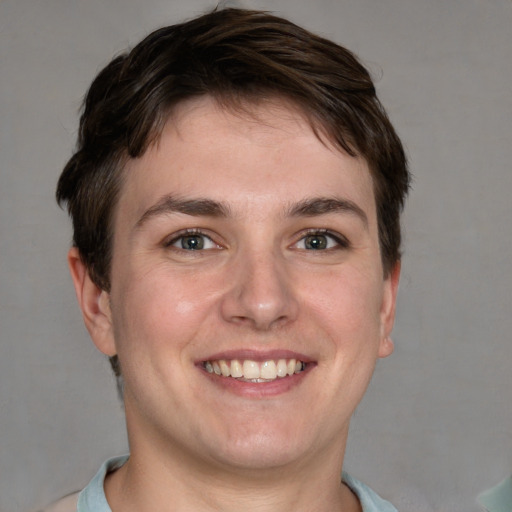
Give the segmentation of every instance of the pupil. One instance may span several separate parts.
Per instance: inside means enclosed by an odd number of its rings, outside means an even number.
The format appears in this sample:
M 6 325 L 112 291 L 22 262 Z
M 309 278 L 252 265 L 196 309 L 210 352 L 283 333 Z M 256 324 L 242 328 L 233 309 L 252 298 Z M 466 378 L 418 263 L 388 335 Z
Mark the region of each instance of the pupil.
M 183 237 L 182 242 L 182 247 L 183 249 L 192 250 L 200 250 L 203 248 L 204 244 L 202 237 L 195 235 L 189 235 L 191 236 L 187 236 Z
M 325 236 L 319 235 L 311 235 L 307 237 L 306 238 L 306 248 L 316 250 L 321 249 L 325 249 L 327 245 L 327 240 Z

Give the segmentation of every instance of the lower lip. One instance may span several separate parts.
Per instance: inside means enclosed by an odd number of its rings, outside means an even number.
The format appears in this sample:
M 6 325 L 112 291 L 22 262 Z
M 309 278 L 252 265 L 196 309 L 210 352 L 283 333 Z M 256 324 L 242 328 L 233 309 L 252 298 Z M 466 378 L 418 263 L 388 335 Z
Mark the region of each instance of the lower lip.
M 300 384 L 304 380 L 315 365 L 309 362 L 306 367 L 302 372 L 267 382 L 262 382 L 258 383 L 242 381 L 234 378 L 220 376 L 214 373 L 209 373 L 201 367 L 200 369 L 209 380 L 215 385 L 231 393 L 248 398 L 255 398 L 255 399 L 276 397 L 288 392 Z

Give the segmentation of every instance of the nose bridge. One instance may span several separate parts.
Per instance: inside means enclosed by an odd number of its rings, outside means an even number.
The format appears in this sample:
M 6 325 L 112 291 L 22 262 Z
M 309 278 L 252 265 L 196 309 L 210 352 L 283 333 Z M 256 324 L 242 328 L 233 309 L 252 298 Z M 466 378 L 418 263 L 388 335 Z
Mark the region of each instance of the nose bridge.
M 257 251 L 248 247 L 239 251 L 230 274 L 232 281 L 223 303 L 223 314 L 227 321 L 243 324 L 247 324 L 258 330 L 267 330 L 278 324 L 286 323 L 294 318 L 297 308 L 296 300 L 293 291 L 288 268 L 285 259 L 272 247 L 261 248 Z

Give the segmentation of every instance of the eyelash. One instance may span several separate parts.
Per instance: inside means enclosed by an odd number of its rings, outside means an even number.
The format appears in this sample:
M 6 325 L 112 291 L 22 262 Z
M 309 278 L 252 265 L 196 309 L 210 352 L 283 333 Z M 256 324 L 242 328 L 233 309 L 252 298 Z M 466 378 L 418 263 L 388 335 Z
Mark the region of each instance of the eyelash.
M 327 229 L 309 229 L 302 233 L 298 241 L 295 245 L 297 245 L 308 237 L 319 236 L 323 236 L 327 237 L 331 239 L 335 242 L 336 246 L 327 248 L 320 250 L 317 249 L 318 252 L 323 252 L 339 250 L 348 249 L 350 246 L 348 239 L 342 235 L 338 233 L 333 232 Z M 315 250 L 313 249 L 309 249 L 310 252 Z M 301 249 L 304 250 L 308 250 L 308 249 Z
M 330 247 L 311 249 L 302 248 L 299 250 L 318 252 L 323 252 L 347 249 L 350 247 L 350 243 L 344 236 L 326 229 L 308 229 L 300 234 L 299 240 L 292 245 L 296 247 L 308 237 L 324 237 L 329 238 L 335 243 L 335 247 Z M 192 228 L 173 234 L 171 239 L 164 241 L 164 247 L 178 251 L 193 252 L 199 252 L 207 250 L 212 250 L 212 248 L 204 248 L 202 247 L 194 249 L 191 248 L 187 249 L 183 247 L 173 247 L 179 240 L 189 236 L 191 237 L 196 236 L 207 240 L 218 247 L 222 247 L 200 229 Z
M 172 235 L 172 238 L 165 240 L 163 244 L 165 248 L 173 249 L 178 251 L 193 252 L 198 252 L 212 249 L 190 249 L 188 250 L 182 247 L 173 247 L 179 240 L 187 237 L 191 237 L 195 236 L 200 237 L 209 241 L 213 244 L 220 247 L 209 235 L 205 234 L 202 230 L 194 228 L 190 228 L 192 229 L 187 229 Z

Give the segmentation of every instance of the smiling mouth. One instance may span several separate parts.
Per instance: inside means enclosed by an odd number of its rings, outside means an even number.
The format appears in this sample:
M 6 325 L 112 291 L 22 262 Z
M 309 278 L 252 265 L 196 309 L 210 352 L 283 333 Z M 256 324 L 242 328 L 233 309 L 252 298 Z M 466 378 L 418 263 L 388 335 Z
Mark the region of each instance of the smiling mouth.
M 286 359 L 270 360 L 259 362 L 251 360 L 219 360 L 205 361 L 202 366 L 208 373 L 217 375 L 226 378 L 232 378 L 243 382 L 260 383 L 269 382 L 303 372 L 306 368 L 306 363 L 297 359 Z

